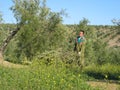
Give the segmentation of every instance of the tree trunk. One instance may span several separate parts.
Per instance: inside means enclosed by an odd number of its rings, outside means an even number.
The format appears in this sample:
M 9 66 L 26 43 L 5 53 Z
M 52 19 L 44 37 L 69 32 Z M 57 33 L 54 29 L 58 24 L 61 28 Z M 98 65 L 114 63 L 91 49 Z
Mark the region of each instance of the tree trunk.
M 0 53 L 0 61 L 3 61 L 3 56 L 1 50 Z
M 3 60 L 3 54 L 7 46 L 12 39 L 17 33 L 21 28 L 22 26 L 22 24 L 19 24 L 16 29 L 12 31 L 12 32 L 6 39 L 2 44 L 0 48 L 0 61 Z

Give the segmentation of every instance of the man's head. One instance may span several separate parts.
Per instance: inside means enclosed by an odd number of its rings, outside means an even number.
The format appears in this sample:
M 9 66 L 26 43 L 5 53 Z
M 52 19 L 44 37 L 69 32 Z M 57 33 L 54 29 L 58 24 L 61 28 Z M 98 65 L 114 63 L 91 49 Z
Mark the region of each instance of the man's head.
M 79 33 L 80 38 L 81 37 L 84 36 L 84 31 L 82 29 Z

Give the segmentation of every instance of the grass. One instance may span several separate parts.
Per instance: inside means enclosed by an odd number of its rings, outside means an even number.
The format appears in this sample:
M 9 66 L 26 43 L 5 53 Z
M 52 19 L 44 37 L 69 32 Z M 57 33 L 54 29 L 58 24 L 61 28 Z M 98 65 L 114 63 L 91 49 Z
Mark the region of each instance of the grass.
M 120 66 L 108 64 L 100 66 L 101 65 L 92 65 L 85 67 L 84 72 L 82 73 L 80 72 L 79 67 L 78 67 L 75 65 L 71 66 L 71 65 L 66 67 L 66 66 L 62 61 L 58 59 L 52 58 L 53 60 L 52 59 L 49 63 L 44 60 L 33 60 L 32 64 L 27 67 L 18 68 L 12 67 L 6 67 L 0 66 L 0 90 L 107 90 L 106 87 L 109 90 L 110 86 L 114 86 L 112 87 L 115 88 L 117 87 L 116 83 L 115 85 L 109 83 L 97 82 L 90 82 L 90 81 L 86 83 L 86 80 L 88 80 L 92 77 L 97 79 L 106 80 L 120 80 Z M 86 76 L 88 75 L 91 76 L 91 77 Z M 101 87 L 98 86 L 101 84 Z M 101 88 L 102 87 L 104 88 Z
M 34 61 L 32 65 L 27 68 L 16 68 L 0 67 L 0 90 L 96 90 L 91 87 L 82 79 L 81 74 L 76 74 L 71 71 L 65 67 L 66 66 L 62 63 L 57 61 L 53 62 L 53 64 L 49 65 L 47 65 L 39 61 Z
M 106 65 L 97 65 L 93 64 L 93 65 L 88 66 L 85 68 L 83 73 L 88 75 L 87 79 L 88 81 L 87 83 L 93 87 L 97 87 L 101 89 L 102 90 L 120 90 L 120 84 L 119 86 L 120 82 L 120 66 L 118 65 L 104 64 Z
M 114 77 L 119 76 L 119 66 L 111 65 L 109 64 L 101 66 L 92 65 L 87 67 L 84 69 L 84 74 L 83 74 L 78 71 L 80 70 L 73 68 L 75 69 L 70 68 L 66 68 L 66 65 L 58 60 L 56 62 L 55 60 L 50 63 L 52 64 L 46 64 L 42 62 L 39 60 L 34 60 L 34 62 L 28 67 L 22 68 L 6 67 L 0 66 L 0 90 L 114 90 L 118 89 L 119 90 L 119 88 L 117 84 L 113 84 L 108 82 L 104 82 L 88 81 L 87 84 L 85 78 L 89 79 L 91 78 L 84 75 L 85 74 L 87 74 L 89 75 L 91 71 L 91 75 L 93 75 L 93 77 L 96 77 L 96 75 L 102 79 L 102 80 L 106 80 L 110 78 L 110 75 L 114 75 Z M 118 80 L 120 79 L 118 78 L 117 78 Z
M 95 64 L 91 65 L 87 67 L 84 69 L 84 73 L 88 75 L 89 76 L 94 77 L 96 79 L 101 79 L 114 80 L 118 80 L 119 82 L 120 78 L 120 66 L 118 65 L 104 64 L 106 65 L 93 65 Z

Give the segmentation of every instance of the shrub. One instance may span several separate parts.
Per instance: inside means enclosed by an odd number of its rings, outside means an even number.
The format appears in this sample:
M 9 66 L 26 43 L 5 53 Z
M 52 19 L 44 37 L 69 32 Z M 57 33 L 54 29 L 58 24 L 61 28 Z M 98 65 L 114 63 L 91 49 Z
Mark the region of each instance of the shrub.
M 96 79 L 102 79 L 115 80 L 120 80 L 120 66 L 116 65 L 107 64 L 103 65 L 91 65 L 87 67 L 84 69 L 84 73 L 85 73 L 90 76 L 95 78 Z

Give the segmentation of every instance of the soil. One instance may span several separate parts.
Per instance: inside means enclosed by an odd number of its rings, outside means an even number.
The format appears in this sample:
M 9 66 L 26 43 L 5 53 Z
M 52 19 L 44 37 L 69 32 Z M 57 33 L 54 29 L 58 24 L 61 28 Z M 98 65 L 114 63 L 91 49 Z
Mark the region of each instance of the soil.
M 110 83 L 106 81 L 107 82 L 99 81 L 89 81 L 87 82 L 90 86 L 95 87 L 97 87 L 101 89 L 102 90 L 120 90 L 120 85 L 116 83 Z

